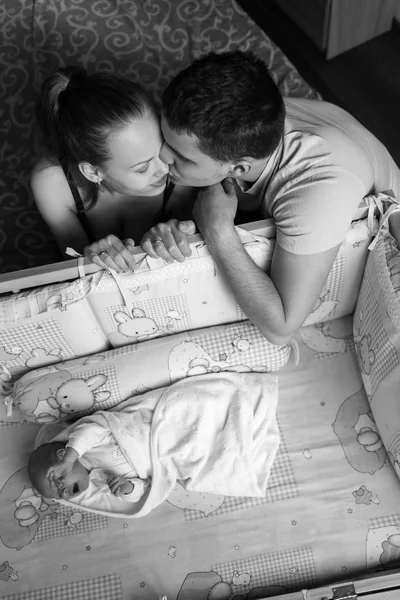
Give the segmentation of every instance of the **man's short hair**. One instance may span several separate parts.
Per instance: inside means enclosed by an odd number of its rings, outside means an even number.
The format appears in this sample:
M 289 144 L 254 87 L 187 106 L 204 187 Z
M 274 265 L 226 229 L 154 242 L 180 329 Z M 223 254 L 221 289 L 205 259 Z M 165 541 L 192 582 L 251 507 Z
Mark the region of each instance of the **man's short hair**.
M 178 133 L 198 136 L 200 150 L 217 162 L 224 163 L 247 156 L 257 159 L 267 158 L 276 149 L 283 135 L 285 112 L 285 108 L 282 96 L 265 63 L 251 52 L 233 51 L 219 54 L 211 52 L 196 60 L 188 67 L 177 75 L 167 87 L 163 95 L 163 114 L 169 126 Z

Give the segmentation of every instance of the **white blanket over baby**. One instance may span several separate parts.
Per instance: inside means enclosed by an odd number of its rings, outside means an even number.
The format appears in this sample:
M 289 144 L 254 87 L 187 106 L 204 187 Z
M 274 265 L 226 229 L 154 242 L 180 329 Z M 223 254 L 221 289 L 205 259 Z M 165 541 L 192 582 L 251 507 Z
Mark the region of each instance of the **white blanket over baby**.
M 277 379 L 275 375 L 260 373 L 219 372 L 184 379 L 168 387 L 150 391 L 140 396 L 133 396 L 110 411 L 100 411 L 78 421 L 93 422 L 110 430 L 126 459 L 138 476 L 151 482 L 142 498 L 135 504 L 114 497 L 105 484 L 103 492 L 91 494 L 90 488 L 72 501 L 60 501 L 64 504 L 77 505 L 109 516 L 142 517 L 166 500 L 178 482 L 190 491 L 230 496 L 244 496 L 261 497 L 265 495 L 271 467 L 279 445 L 279 432 L 276 420 L 277 393 Z M 55 440 L 67 440 L 72 425 L 56 436 Z

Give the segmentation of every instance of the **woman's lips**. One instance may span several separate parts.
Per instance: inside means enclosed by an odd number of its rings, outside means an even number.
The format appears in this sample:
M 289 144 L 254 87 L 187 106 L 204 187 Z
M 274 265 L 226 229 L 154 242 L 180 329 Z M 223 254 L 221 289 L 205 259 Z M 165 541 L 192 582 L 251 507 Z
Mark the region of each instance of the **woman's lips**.
M 168 176 L 167 174 L 160 179 L 152 184 L 152 186 L 159 187 L 163 186 L 166 183 Z

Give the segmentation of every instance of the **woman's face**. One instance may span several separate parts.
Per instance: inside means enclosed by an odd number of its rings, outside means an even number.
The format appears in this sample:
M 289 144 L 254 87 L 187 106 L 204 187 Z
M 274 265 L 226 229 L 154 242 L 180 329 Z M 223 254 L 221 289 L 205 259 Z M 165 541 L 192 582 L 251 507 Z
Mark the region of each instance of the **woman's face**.
M 129 195 L 156 196 L 164 190 L 169 169 L 168 165 L 160 160 L 159 154 L 163 141 L 158 117 L 149 110 L 142 117 L 134 120 L 124 127 L 117 130 L 109 136 L 108 141 L 109 151 L 111 158 L 105 163 L 101 172 L 105 184 L 118 193 Z

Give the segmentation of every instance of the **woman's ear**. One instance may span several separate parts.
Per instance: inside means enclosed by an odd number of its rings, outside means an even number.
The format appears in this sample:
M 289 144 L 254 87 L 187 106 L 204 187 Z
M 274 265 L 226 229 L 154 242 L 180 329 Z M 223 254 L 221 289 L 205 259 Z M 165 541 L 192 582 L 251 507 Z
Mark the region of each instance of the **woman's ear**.
M 78 166 L 80 171 L 86 179 L 96 184 L 100 184 L 103 179 L 102 174 L 99 169 L 87 162 L 80 162 Z
M 234 178 L 241 178 L 248 174 L 252 167 L 252 162 L 245 158 L 244 159 L 240 159 L 236 161 L 232 166 L 229 172 L 229 175 Z

